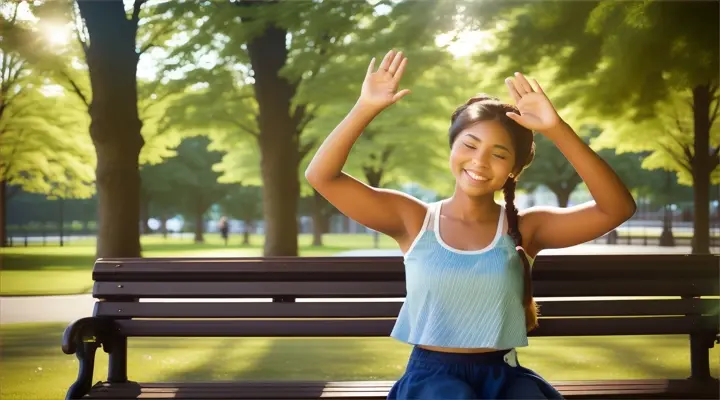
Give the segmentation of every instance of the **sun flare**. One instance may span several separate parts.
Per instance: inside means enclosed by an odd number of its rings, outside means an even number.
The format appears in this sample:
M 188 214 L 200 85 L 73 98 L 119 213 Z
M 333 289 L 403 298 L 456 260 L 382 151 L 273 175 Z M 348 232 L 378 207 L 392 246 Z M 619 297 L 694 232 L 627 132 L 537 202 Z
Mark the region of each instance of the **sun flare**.
M 43 25 L 41 29 L 43 33 L 46 40 L 53 46 L 61 47 L 68 45 L 70 39 L 71 31 L 67 25 L 45 24 L 47 25 Z

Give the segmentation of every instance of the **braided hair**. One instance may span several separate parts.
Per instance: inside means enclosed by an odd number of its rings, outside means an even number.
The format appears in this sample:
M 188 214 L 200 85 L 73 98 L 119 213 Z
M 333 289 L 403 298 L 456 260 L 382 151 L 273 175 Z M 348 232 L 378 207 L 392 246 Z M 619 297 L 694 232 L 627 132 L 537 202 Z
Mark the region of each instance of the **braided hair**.
M 517 180 L 521 172 L 531 164 L 535 154 L 535 145 L 532 131 L 522 126 L 507 116 L 507 112 L 521 113 L 515 106 L 501 102 L 498 98 L 481 94 L 470 99 L 464 104 L 457 108 L 452 115 L 449 133 L 449 143 L 451 147 L 459 134 L 473 124 L 483 121 L 496 120 L 509 132 L 516 153 L 515 164 L 512 171 L 513 175 L 507 179 L 503 187 L 503 191 L 506 205 L 508 225 L 508 233 L 515 243 L 518 254 L 523 266 L 523 277 L 524 285 L 522 302 L 525 312 L 527 330 L 530 331 L 538 326 L 538 308 L 532 294 L 531 266 L 523 246 L 523 240 L 519 227 L 518 211 L 514 203 Z

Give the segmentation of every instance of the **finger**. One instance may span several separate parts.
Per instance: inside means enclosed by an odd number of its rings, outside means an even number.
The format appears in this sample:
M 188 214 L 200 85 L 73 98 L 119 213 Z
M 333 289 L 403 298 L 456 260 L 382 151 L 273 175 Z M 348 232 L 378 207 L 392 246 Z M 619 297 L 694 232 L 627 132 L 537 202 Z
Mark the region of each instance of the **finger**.
M 385 70 L 386 72 L 389 68 L 391 62 L 395 53 L 394 50 L 390 50 L 385 56 L 382 61 L 379 67 L 380 70 Z
M 373 73 L 375 65 L 375 62 L 376 60 L 374 56 L 371 60 L 366 73 L 366 78 Z
M 396 102 L 406 95 L 412 92 L 408 89 L 404 89 L 397 93 L 393 96 L 393 102 Z
M 404 59 L 403 54 L 402 52 L 398 52 L 394 57 L 393 61 L 388 69 L 389 72 L 394 75 L 398 69 L 398 68 L 400 64 L 403 60 Z
M 525 94 L 527 94 L 527 92 L 521 84 L 519 83 L 517 78 L 509 78 L 510 82 L 510 83 L 513 87 L 516 93 L 521 97 Z
M 533 79 L 534 85 L 537 92 L 545 94 L 544 93 L 544 91 L 540 85 L 537 81 L 538 80 Z
M 516 79 L 518 83 L 524 91 L 526 93 L 530 93 L 534 91 L 530 84 L 524 76 L 524 75 L 519 72 L 516 72 L 515 75 L 517 79 Z
M 402 62 L 400 62 L 399 66 L 398 66 L 396 71 L 394 74 L 393 78 L 395 82 L 399 82 L 404 72 L 405 68 L 407 64 L 407 58 L 403 58 Z
M 516 103 L 520 101 L 521 97 L 520 93 L 518 92 L 512 79 L 510 78 L 506 78 L 505 82 L 509 92 L 513 99 Z

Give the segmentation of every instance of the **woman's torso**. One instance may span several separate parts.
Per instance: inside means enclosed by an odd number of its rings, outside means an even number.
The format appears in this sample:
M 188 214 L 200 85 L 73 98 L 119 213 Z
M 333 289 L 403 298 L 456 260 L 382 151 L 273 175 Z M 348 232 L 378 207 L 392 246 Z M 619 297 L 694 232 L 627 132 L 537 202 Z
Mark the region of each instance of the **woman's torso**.
M 413 341 L 420 347 L 436 351 L 469 353 L 496 351 L 499 347 L 512 347 L 525 345 L 524 314 L 521 303 L 522 293 L 522 267 L 512 239 L 506 234 L 507 224 L 503 208 L 499 207 L 499 214 L 492 225 L 460 227 L 452 220 L 442 217 L 442 203 L 433 203 L 428 208 L 422 228 L 405 251 L 406 273 L 408 296 L 393 334 L 397 338 Z M 479 330 L 483 332 L 443 332 L 456 327 L 464 327 L 468 331 Z M 487 343 L 493 346 L 467 346 L 468 343 Z M 463 343 L 463 346 L 452 346 L 451 343 Z M 486 243 L 481 245 L 484 236 Z

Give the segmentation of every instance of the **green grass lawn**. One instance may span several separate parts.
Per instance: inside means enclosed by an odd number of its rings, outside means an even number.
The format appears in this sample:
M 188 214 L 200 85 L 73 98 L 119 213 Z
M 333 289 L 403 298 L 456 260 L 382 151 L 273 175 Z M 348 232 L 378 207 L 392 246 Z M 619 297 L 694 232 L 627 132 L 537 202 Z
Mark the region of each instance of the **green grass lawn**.
M 170 338 L 144 338 L 129 340 L 129 379 L 137 381 L 189 381 L 265 379 L 394 380 L 402 374 L 410 348 L 390 338 L 330 339 L 308 338 L 198 338 L 192 339 Z M 657 337 L 605 337 L 531 338 L 531 347 L 519 350 L 521 363 L 551 380 L 584 379 L 683 378 L 689 376 L 689 344 L 686 336 L 661 336 Z M 2 341 L 0 348 L 0 398 L 7 400 L 60 399 L 77 375 L 78 362 L 74 356 L 63 354 L 60 349 L 61 337 L 65 324 L 44 323 L 40 324 L 16 324 L 0 326 Z M 98 350 L 94 382 L 105 379 L 107 371 L 107 354 Z M 717 346 L 711 353 L 713 377 L 718 375 L 720 354 Z
M 95 239 L 68 241 L 64 247 L 34 245 L 27 247 L 0 248 L 0 295 L 38 295 L 87 293 L 92 287 L 91 272 L 95 258 Z M 225 246 L 219 235 L 209 234 L 205 236 L 206 243 L 194 244 L 191 238 L 163 238 L 159 236 L 142 236 L 143 257 L 229 257 L 258 256 L 262 255 L 263 236 L 252 236 L 250 246 L 240 246 L 241 236 L 234 236 L 229 246 Z M 373 248 L 373 239 L 371 235 L 324 235 L 324 247 L 312 247 L 312 235 L 299 235 L 300 256 L 329 256 L 347 250 Z M 396 248 L 395 243 L 388 237 L 381 235 L 380 248 Z

